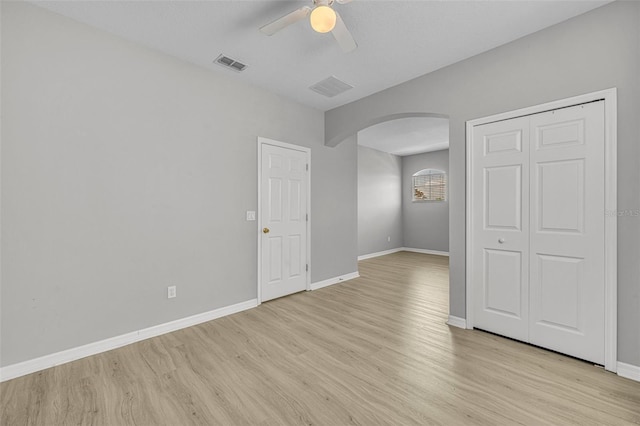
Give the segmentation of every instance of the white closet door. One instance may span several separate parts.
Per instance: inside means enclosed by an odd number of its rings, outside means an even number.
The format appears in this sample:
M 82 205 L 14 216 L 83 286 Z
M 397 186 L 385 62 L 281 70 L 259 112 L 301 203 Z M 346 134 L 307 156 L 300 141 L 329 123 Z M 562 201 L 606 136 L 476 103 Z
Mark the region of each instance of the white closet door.
M 472 268 L 474 291 L 474 326 L 483 329 L 600 364 L 605 363 L 605 277 L 604 226 L 605 222 L 604 173 L 604 102 L 600 101 L 474 127 L 472 194 L 472 226 L 474 230 L 472 253 Z
M 519 340 L 528 341 L 529 241 L 529 117 L 474 126 L 472 193 L 472 217 L 474 233 L 473 248 L 474 312 L 474 326 Z
M 531 139 L 531 207 L 530 342 L 537 345 L 600 364 L 604 364 L 604 300 L 605 296 L 604 251 L 604 101 L 596 102 L 534 115 L 530 117 Z

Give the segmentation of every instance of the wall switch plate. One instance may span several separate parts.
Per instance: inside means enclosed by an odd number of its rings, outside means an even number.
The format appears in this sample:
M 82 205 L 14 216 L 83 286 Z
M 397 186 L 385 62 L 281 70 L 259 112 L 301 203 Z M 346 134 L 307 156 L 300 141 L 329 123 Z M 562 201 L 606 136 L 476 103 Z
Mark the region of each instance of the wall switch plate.
M 256 219 L 256 212 L 254 211 L 247 211 L 246 214 L 246 220 L 249 221 L 255 221 Z
M 388 242 L 392 241 L 391 240 L 391 238 L 389 235 L 388 237 Z
M 170 286 L 167 288 L 168 292 L 167 291 L 168 298 L 175 298 L 177 295 L 176 286 Z

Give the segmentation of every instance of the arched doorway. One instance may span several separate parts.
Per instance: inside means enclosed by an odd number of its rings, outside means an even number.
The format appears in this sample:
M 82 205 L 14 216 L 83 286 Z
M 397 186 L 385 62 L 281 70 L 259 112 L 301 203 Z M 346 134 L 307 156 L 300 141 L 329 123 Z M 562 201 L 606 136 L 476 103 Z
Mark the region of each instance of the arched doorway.
M 448 155 L 449 133 L 449 122 L 447 117 L 441 114 L 419 113 L 402 113 L 378 118 L 369 122 L 375 123 L 357 131 L 358 155 L 358 254 L 361 259 L 403 250 L 442 255 L 449 255 L 449 213 L 446 183 L 449 166 Z M 414 174 L 426 169 L 441 170 L 443 196 L 416 198 Z M 420 178 L 420 185 L 425 185 L 424 178 Z M 432 181 L 425 184 L 432 185 Z

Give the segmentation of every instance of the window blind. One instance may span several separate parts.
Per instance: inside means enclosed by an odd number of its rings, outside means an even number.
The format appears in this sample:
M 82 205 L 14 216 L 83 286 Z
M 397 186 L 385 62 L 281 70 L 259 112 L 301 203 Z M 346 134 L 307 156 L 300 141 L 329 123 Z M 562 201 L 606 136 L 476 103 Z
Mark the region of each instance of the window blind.
M 414 191 L 413 198 L 414 200 L 437 201 L 444 201 L 446 196 L 446 175 L 444 174 L 430 174 L 414 176 L 413 179 L 413 187 Z

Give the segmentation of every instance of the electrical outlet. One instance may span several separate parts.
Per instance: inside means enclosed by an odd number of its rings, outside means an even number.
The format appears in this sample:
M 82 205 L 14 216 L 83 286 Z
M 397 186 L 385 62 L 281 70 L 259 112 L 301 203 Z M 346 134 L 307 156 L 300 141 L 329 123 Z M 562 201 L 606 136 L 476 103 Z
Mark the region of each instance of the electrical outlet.
M 170 286 L 167 288 L 168 292 L 168 298 L 174 298 L 178 295 L 177 294 L 176 286 Z

